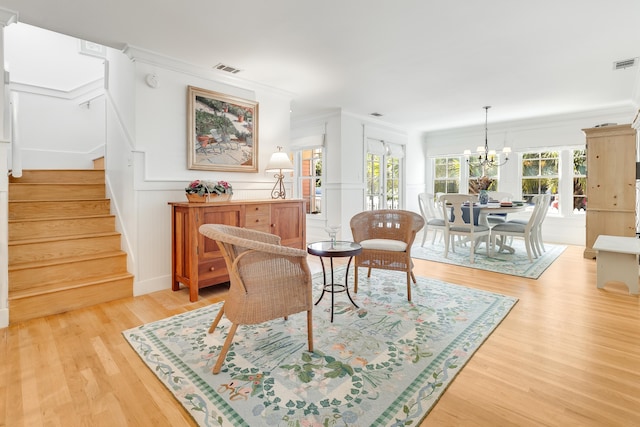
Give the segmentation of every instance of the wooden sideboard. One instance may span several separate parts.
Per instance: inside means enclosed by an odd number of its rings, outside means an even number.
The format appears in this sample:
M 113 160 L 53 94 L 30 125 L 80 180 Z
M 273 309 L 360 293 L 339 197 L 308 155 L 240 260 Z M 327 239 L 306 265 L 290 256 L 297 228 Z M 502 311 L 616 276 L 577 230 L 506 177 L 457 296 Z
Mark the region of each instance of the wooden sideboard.
M 202 224 L 215 223 L 244 227 L 275 234 L 281 237 L 281 244 L 302 249 L 306 248 L 306 227 L 305 204 L 304 200 L 247 200 L 203 203 L 171 202 L 172 258 L 172 290 L 177 291 L 181 283 L 189 288 L 190 302 L 198 301 L 198 289 L 227 282 L 229 278 L 224 260 L 215 242 L 199 234 L 199 228 Z
M 606 126 L 597 128 L 582 129 L 586 137 L 587 169 L 586 245 L 583 256 L 591 259 L 596 258 L 597 251 L 592 248 L 599 235 L 623 236 L 630 237 L 635 236 L 636 200 L 635 196 L 636 188 L 635 170 L 636 164 L 636 130 L 629 125 Z

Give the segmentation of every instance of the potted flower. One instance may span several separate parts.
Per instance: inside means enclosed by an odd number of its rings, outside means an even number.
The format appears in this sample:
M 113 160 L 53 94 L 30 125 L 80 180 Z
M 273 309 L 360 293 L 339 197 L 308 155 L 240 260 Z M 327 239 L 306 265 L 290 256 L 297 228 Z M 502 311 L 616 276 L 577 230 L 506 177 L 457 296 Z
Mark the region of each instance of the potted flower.
M 230 200 L 233 193 L 232 186 L 226 181 L 221 180 L 216 182 L 205 180 L 196 180 L 191 182 L 185 190 L 189 202 L 199 202 L 222 201 Z

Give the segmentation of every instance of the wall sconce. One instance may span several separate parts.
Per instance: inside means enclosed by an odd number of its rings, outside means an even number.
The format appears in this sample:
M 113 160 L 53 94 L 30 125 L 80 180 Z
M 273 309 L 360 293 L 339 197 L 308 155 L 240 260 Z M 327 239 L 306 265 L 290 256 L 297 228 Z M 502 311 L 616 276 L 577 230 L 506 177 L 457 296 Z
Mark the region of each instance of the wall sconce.
M 278 172 L 273 176 L 277 179 L 272 191 L 271 196 L 274 200 L 279 198 L 286 199 L 286 193 L 283 181 L 284 176 L 282 172 L 290 172 L 294 171 L 294 167 L 289 157 L 286 153 L 281 151 L 283 147 L 277 146 L 278 152 L 273 153 L 265 169 L 266 172 Z

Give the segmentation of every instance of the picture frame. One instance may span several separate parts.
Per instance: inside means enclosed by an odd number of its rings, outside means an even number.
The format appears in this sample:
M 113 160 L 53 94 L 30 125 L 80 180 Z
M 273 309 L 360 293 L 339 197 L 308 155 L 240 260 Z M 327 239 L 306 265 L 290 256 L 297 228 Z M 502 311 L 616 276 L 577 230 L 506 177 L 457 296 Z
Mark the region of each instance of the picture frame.
M 188 86 L 187 101 L 188 114 L 187 114 L 188 169 L 199 170 L 249 172 L 258 172 L 258 130 L 259 108 L 258 102 L 235 97 L 204 89 Z

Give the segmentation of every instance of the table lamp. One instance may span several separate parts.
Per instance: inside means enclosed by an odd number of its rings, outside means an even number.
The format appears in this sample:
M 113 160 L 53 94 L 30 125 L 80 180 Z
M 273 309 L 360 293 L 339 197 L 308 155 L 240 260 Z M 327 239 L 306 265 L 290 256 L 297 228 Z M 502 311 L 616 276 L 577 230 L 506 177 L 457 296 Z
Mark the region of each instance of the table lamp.
M 289 157 L 286 153 L 281 151 L 283 147 L 277 146 L 278 152 L 273 153 L 265 169 L 266 172 L 278 172 L 273 176 L 277 179 L 272 191 L 271 196 L 274 200 L 279 198 L 286 199 L 286 192 L 283 180 L 284 177 L 283 172 L 290 172 L 294 171 L 294 167 Z

